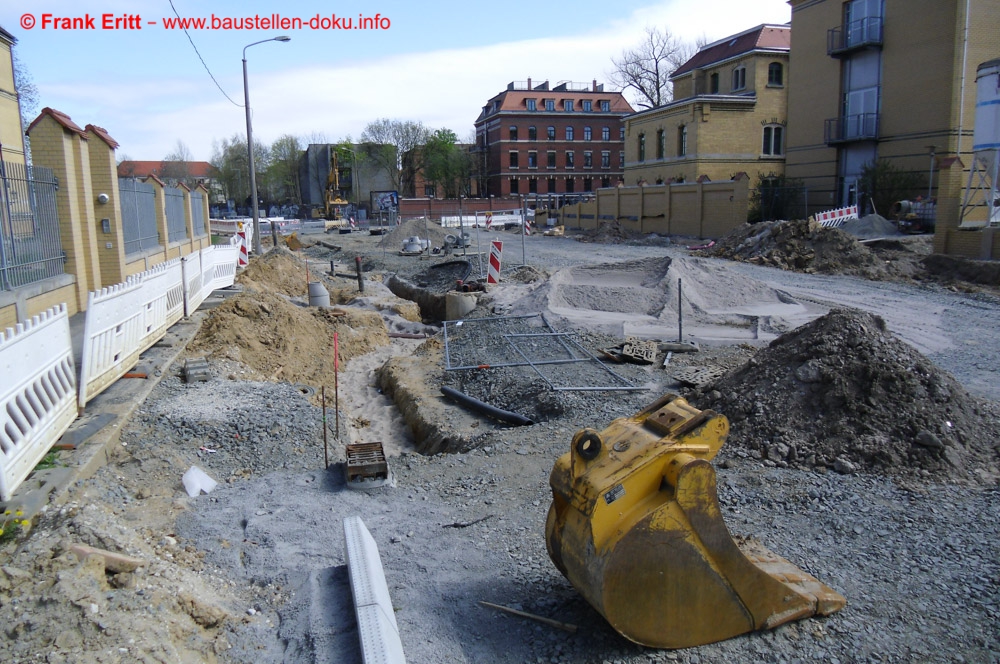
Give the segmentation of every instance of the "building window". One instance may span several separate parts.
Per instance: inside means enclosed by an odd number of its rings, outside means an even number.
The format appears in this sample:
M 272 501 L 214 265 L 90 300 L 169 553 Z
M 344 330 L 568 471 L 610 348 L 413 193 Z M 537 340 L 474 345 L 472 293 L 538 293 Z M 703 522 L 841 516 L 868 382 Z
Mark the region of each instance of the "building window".
M 528 168 L 537 168 L 537 151 L 528 151 Z
M 533 141 L 537 140 L 537 132 L 535 126 L 529 126 L 528 131 L 528 140 Z
M 591 151 L 585 151 L 584 154 L 584 165 L 583 163 L 584 168 L 592 168 L 592 164 L 593 160 Z
M 620 133 L 619 131 L 620 136 L 619 139 L 620 141 L 624 141 L 625 137 L 625 129 L 624 127 L 620 127 Z
M 556 136 L 556 131 L 554 126 L 548 126 L 547 129 L 547 136 L 548 140 L 555 140 Z
M 585 178 L 583 181 L 583 188 L 585 192 L 589 192 L 593 191 L 593 184 L 591 178 Z
M 519 167 L 518 151 L 511 151 L 509 154 L 509 168 L 515 169 Z
M 592 139 L 592 129 L 590 126 L 586 126 L 585 128 L 584 126 L 584 140 L 587 141 L 591 141 Z
M 610 151 L 602 151 L 601 156 L 601 167 L 606 169 L 610 167 Z
M 537 110 L 536 105 L 536 100 L 534 99 L 527 99 L 526 102 L 527 110 L 530 111 L 535 111 Z
M 573 151 L 567 151 L 565 157 L 565 162 L 566 168 L 575 168 L 575 156 Z
M 547 193 L 556 193 L 556 178 L 547 178 Z
M 610 128 L 608 127 L 603 127 L 602 130 L 602 140 L 605 141 L 610 141 Z
M 574 140 L 574 128 L 571 126 L 567 126 L 565 129 L 565 140 L 570 141 Z
M 564 111 L 568 112 L 572 112 L 574 109 L 574 104 L 573 100 L 564 100 L 563 105 L 564 103 Z
M 772 156 L 778 156 L 783 155 L 783 127 L 779 125 L 769 125 L 764 127 L 763 138 L 762 154 Z
M 710 75 L 710 94 L 718 94 L 719 90 L 719 75 L 717 72 Z
M 732 89 L 734 91 L 741 90 L 746 87 L 746 67 L 742 65 L 733 70 Z
M 601 180 L 601 188 L 606 188 L 610 187 L 610 178 L 606 177 L 602 177 Z
M 518 130 L 516 126 L 509 126 L 509 140 L 514 141 L 518 141 Z
M 554 100 L 550 99 L 546 99 L 548 100 L 545 100 L 545 110 L 550 112 L 554 111 L 555 105 Z
M 587 112 L 591 112 L 592 110 L 592 101 L 590 100 L 583 100 L 582 103 L 583 107 L 583 111 Z
M 641 132 L 638 136 L 637 145 L 637 161 L 642 162 L 645 160 L 645 134 Z
M 528 182 L 529 184 L 529 193 L 533 194 L 537 194 L 537 178 L 530 178 Z
M 625 155 L 624 151 L 620 151 L 619 154 L 619 167 L 620 169 L 624 169 L 625 165 Z
M 556 166 L 556 151 L 547 151 L 547 168 L 554 169 Z
M 687 155 L 688 151 L 687 141 L 688 137 L 686 126 L 683 125 L 678 128 L 678 156 L 683 156 Z
M 433 198 L 436 196 L 435 185 L 424 185 L 424 196 L 427 197 Z
M 567 178 L 566 183 L 566 190 L 565 188 L 566 193 L 573 193 L 575 190 L 575 180 L 572 178 Z
M 659 129 L 657 133 L 656 158 L 660 160 L 664 159 L 665 153 L 665 134 L 663 130 Z
M 509 178 L 509 192 L 512 194 L 517 194 L 519 186 L 517 178 Z
M 783 67 L 781 63 L 777 62 L 771 62 L 768 67 L 768 86 L 783 87 Z
M 600 107 L 602 112 L 609 112 L 610 110 L 610 101 L 606 100 L 601 100 L 600 103 Z

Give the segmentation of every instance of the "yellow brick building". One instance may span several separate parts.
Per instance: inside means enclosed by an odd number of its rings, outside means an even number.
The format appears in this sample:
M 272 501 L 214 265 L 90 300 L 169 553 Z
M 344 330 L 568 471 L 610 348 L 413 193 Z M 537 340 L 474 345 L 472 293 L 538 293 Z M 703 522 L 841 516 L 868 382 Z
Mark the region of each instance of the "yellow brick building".
M 805 181 L 813 211 L 859 202 L 858 179 L 865 164 L 877 159 L 887 159 L 897 168 L 921 174 L 932 198 L 937 199 L 937 251 L 947 250 L 949 230 L 957 227 L 962 194 L 970 166 L 976 95 L 976 71 L 979 64 L 1000 56 L 1000 3 L 996 0 L 792 0 L 791 68 L 789 77 L 786 175 Z
M 738 173 L 747 173 L 755 184 L 758 176 L 783 175 L 786 130 L 790 29 L 788 25 L 761 25 L 706 46 L 672 74 L 674 102 L 628 116 L 625 120 L 625 181 L 626 185 L 728 180 Z
M 9 33 L 0 26 L 0 143 L 5 161 L 21 164 L 25 164 L 24 145 L 19 104 L 15 83 L 12 48 L 17 40 Z

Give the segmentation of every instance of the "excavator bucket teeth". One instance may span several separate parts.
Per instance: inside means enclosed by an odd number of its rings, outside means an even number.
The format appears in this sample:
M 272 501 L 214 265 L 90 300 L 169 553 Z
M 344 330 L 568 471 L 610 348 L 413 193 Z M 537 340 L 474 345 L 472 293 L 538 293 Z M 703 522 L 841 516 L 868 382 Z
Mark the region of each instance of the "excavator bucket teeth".
M 638 414 L 613 421 L 602 433 L 586 428 L 575 435 L 569 452 L 556 461 L 550 480 L 554 496 L 546 527 L 547 548 L 554 564 L 581 593 L 624 637 L 643 645 L 664 648 L 683 648 L 709 643 L 818 614 L 829 615 L 847 604 L 842 596 L 799 568 L 752 541 L 735 542 L 723 521 L 717 495 L 715 471 L 710 463 L 728 435 L 728 420 L 715 412 L 698 410 L 676 395 L 667 395 Z

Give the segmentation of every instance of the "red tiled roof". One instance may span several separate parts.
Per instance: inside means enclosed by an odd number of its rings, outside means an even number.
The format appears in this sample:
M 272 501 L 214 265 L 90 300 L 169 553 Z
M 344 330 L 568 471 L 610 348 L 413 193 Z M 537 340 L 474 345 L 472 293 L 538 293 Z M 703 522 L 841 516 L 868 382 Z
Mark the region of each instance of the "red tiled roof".
M 75 133 L 85 140 L 89 138 L 86 131 L 74 123 L 68 115 L 46 106 L 29 126 L 26 131 L 27 135 L 46 115 L 52 118 L 67 130 Z
M 167 185 L 154 174 L 150 174 L 143 177 L 144 181 L 153 180 L 161 186 L 165 186 Z
M 89 124 L 85 126 L 87 131 L 93 133 L 103 140 L 107 145 L 113 149 L 120 147 L 120 144 L 109 135 L 106 129 L 92 124 Z
M 499 102 L 497 112 L 503 111 L 526 112 L 526 99 L 538 99 L 538 114 L 553 113 L 544 111 L 543 99 L 552 99 L 556 101 L 556 114 L 564 113 L 561 101 L 568 99 L 577 102 L 587 99 L 597 101 L 607 99 L 610 103 L 610 113 L 630 114 L 635 111 L 623 96 L 621 92 L 608 90 L 596 91 L 592 89 L 584 90 L 555 90 L 551 89 L 513 90 L 506 90 L 491 98 L 479 116 L 479 120 L 493 114 L 492 107 L 494 101 Z M 577 105 L 578 112 L 582 109 Z
M 736 35 L 731 36 L 708 45 L 701 50 L 671 74 L 671 79 L 678 77 L 700 68 L 760 49 L 790 51 L 790 41 L 791 27 L 786 25 L 768 25 L 764 24 Z
M 127 160 L 121 162 L 118 167 L 119 177 L 144 177 L 148 175 L 157 175 L 162 173 L 164 164 L 176 163 L 175 162 L 153 161 L 141 161 Z M 188 175 L 195 178 L 211 178 L 216 176 L 216 169 L 211 163 L 202 161 L 187 161 L 186 166 Z

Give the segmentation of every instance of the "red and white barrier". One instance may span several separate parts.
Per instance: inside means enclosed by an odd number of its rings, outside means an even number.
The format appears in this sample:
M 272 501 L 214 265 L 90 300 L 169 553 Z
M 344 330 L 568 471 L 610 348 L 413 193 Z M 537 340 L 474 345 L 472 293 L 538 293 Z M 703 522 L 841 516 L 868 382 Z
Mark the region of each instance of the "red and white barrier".
M 495 240 L 491 242 L 487 278 L 487 284 L 499 284 L 501 267 L 502 241 Z
M 493 216 L 492 212 L 485 212 L 485 227 L 487 230 L 491 230 L 493 221 Z
M 238 267 L 244 267 L 248 265 L 249 240 L 247 236 L 246 227 L 240 223 L 237 235 L 239 239 L 239 248 Z
M 858 206 L 856 205 L 818 213 L 814 219 L 822 226 L 827 227 L 838 227 L 844 224 L 845 221 L 852 219 L 858 219 Z

